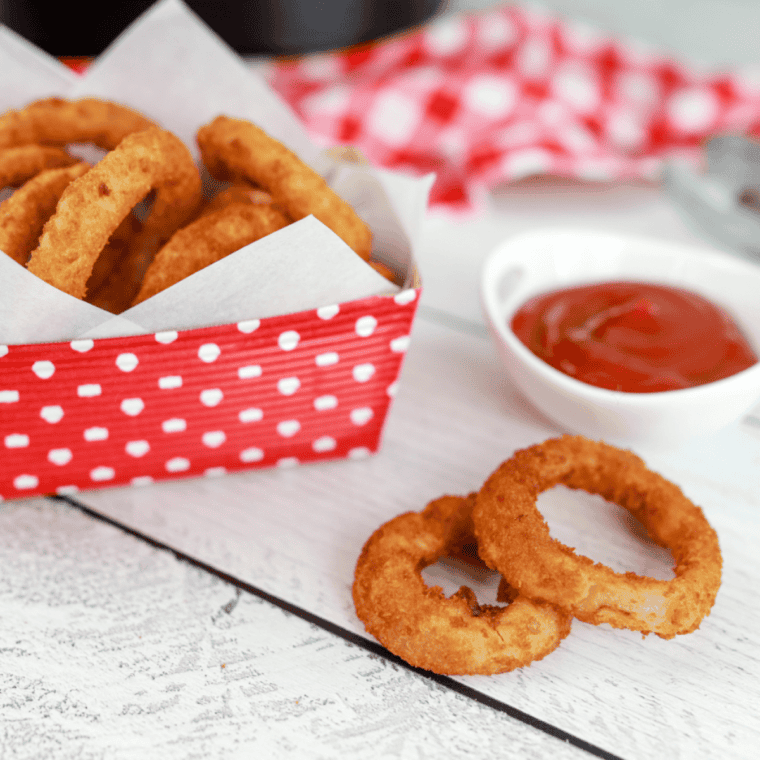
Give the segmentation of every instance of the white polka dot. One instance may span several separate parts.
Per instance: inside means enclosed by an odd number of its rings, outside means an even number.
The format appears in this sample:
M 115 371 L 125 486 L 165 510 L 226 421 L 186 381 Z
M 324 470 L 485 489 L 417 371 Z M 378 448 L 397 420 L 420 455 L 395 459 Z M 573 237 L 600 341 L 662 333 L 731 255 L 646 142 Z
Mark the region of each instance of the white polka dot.
M 19 490 L 26 490 L 36 488 L 39 483 L 38 477 L 30 474 L 22 474 L 13 479 L 14 487 Z
M 262 369 L 260 365 L 246 365 L 248 366 L 243 366 L 238 369 L 238 377 L 241 379 L 248 379 L 260 377 L 262 373 Z
M 94 341 L 90 339 L 79 339 L 71 341 L 70 346 L 73 350 L 82 353 L 90 351 L 94 345 Z
M 122 353 L 117 357 L 116 362 L 117 367 L 124 372 L 132 372 L 138 365 L 139 361 L 136 355 L 132 353 Z
M 55 373 L 55 367 L 53 363 L 45 360 L 37 361 L 32 365 L 32 371 L 41 379 L 49 379 Z
M 277 387 L 280 394 L 288 396 L 293 395 L 301 386 L 300 380 L 296 377 L 286 377 L 279 380 L 277 384 Z
M 161 389 L 173 389 L 177 388 L 182 387 L 183 381 L 182 376 L 176 375 L 170 376 L 163 376 L 158 379 L 158 387 Z
M 240 411 L 238 417 L 240 422 L 242 423 L 259 422 L 263 417 L 263 412 L 260 408 L 252 407 Z
M 338 404 L 338 399 L 333 395 L 324 395 L 314 399 L 313 406 L 318 411 L 323 411 L 335 408 Z
M 217 344 L 213 343 L 208 343 L 200 346 L 198 352 L 198 356 L 200 360 L 206 363 L 212 363 L 219 357 L 221 350 Z
M 375 368 L 373 364 L 369 363 L 364 363 L 354 366 L 352 372 L 354 379 L 358 382 L 368 382 L 375 373 Z
M 106 466 L 99 466 L 90 471 L 90 479 L 96 482 L 100 482 L 110 480 L 115 477 L 115 472 L 114 468 Z
M 171 418 L 163 421 L 161 426 L 164 433 L 172 433 L 185 431 L 187 426 L 185 419 L 179 418 Z
M 126 453 L 135 458 L 140 458 L 149 452 L 150 448 L 149 442 L 145 440 L 134 440 L 126 443 L 125 448 Z
M 405 305 L 412 302 L 416 299 L 417 295 L 416 290 L 412 289 L 408 289 L 399 293 L 394 296 L 394 300 L 397 304 L 401 305 Z
M 163 331 L 155 333 L 155 340 L 162 344 L 169 344 L 173 342 L 177 339 L 178 335 L 177 331 Z
M 70 495 L 75 494 L 79 492 L 79 487 L 75 485 L 64 485 L 56 488 L 56 493 L 60 495 Z
M 368 448 L 364 447 L 356 447 L 351 449 L 348 453 L 348 458 L 353 459 L 364 459 L 370 456 L 372 452 Z
M 248 463 L 261 461 L 264 457 L 264 451 L 256 447 L 251 447 L 240 452 L 240 458 L 244 463 Z
M 2 390 L 0 393 L 0 403 L 11 403 L 18 402 L 20 397 L 18 390 Z
M 538 36 L 536 36 L 527 40 L 519 49 L 517 56 L 517 61 L 521 73 L 530 78 L 541 78 L 545 76 L 551 60 L 551 52 L 548 41 Z
M 14 434 L 5 435 L 4 443 L 7 448 L 21 448 L 28 447 L 30 440 L 28 435 L 16 433 Z
M 286 457 L 280 459 L 276 462 L 276 466 L 284 469 L 296 467 L 300 463 L 297 457 Z
M 326 305 L 328 306 L 323 306 L 317 309 L 317 313 L 318 317 L 324 320 L 328 320 L 331 319 L 338 314 L 340 309 L 339 305 Z
M 47 422 L 51 424 L 55 424 L 63 418 L 64 412 L 61 406 L 57 405 L 48 406 L 42 407 L 40 411 L 40 417 Z
M 463 96 L 466 106 L 477 115 L 493 118 L 505 117 L 512 112 L 517 101 L 517 90 L 513 82 L 506 78 L 487 74 L 481 74 L 471 78 L 464 89 Z
M 175 457 L 165 462 L 165 469 L 169 472 L 184 472 L 190 468 L 190 462 L 187 458 L 181 457 Z
M 220 430 L 215 431 L 208 431 L 203 433 L 202 437 L 202 441 L 204 445 L 210 448 L 217 448 L 223 444 L 226 440 L 226 434 Z
M 298 332 L 294 331 L 285 331 L 278 336 L 278 344 L 282 350 L 287 351 L 295 350 L 300 340 L 300 336 Z
M 224 476 L 227 472 L 226 468 L 222 466 L 207 468 L 204 472 L 204 476 L 212 478 Z
M 335 352 L 326 352 L 316 356 L 315 361 L 316 365 L 322 367 L 330 366 L 336 364 L 339 360 L 339 355 Z
M 422 114 L 419 102 L 410 94 L 405 94 L 397 90 L 381 90 L 379 95 L 375 99 L 364 119 L 364 128 L 371 135 L 392 147 L 406 145 L 414 135 L 421 120 Z
M 129 398 L 122 400 L 120 407 L 123 413 L 129 416 L 137 416 L 144 410 L 145 405 L 141 398 L 137 397 L 133 398 Z
M 149 485 L 155 482 L 151 476 L 138 476 L 131 479 L 130 482 L 131 485 L 137 487 L 141 487 Z
M 519 33 L 517 29 L 508 18 L 502 15 L 492 14 L 488 14 L 480 17 L 480 23 L 478 27 L 478 35 L 480 46 L 490 49 L 494 49 L 510 46 L 517 41 Z
M 298 420 L 293 419 L 279 422 L 277 425 L 277 431 L 280 436 L 288 438 L 294 436 L 302 428 Z
M 9 351 L 8 346 L 4 344 L 0 344 L 0 358 L 1 358 L 7 355 Z
M 398 353 L 402 353 L 407 350 L 410 344 L 410 338 L 409 334 L 404 336 L 401 336 L 391 341 L 390 344 L 391 351 Z
M 368 337 L 372 335 L 377 325 L 377 319 L 370 315 L 359 317 L 355 324 L 355 331 L 358 336 L 363 337 Z
M 335 439 L 329 436 L 323 436 L 312 442 L 312 447 L 315 452 L 320 453 L 334 450 L 337 445 Z
M 109 432 L 108 428 L 102 427 L 91 427 L 83 431 L 83 435 L 84 439 L 91 442 L 94 441 L 98 441 L 107 440 L 109 436 Z
M 351 410 L 350 414 L 350 418 L 353 424 L 357 426 L 362 426 L 368 423 L 373 418 L 374 414 L 373 410 L 369 407 L 360 407 Z
M 202 404 L 208 407 L 213 407 L 218 405 L 223 398 L 223 392 L 218 388 L 211 389 L 206 389 L 201 392 L 200 396 L 200 400 Z
M 560 98 L 575 108 L 585 112 L 591 111 L 598 106 L 600 99 L 600 94 L 596 76 L 588 67 L 575 64 L 571 64 L 561 68 L 554 76 L 552 85 L 555 92 Z
M 237 327 L 240 332 L 247 334 L 251 333 L 258 329 L 260 325 L 260 319 L 252 319 L 243 321 L 237 323 Z
M 77 396 L 84 398 L 95 397 L 101 395 L 102 391 L 101 385 L 96 383 L 92 383 L 88 384 L 82 384 L 77 387 Z
M 460 51 L 468 40 L 468 27 L 463 19 L 456 15 L 426 26 L 424 37 L 425 45 L 432 54 L 445 56 L 454 54 Z
M 387 395 L 394 398 L 397 393 L 399 385 L 398 381 L 394 381 L 394 382 L 390 384 L 386 390 Z
M 70 462 L 73 456 L 71 450 L 67 448 L 58 448 L 56 449 L 52 449 L 48 452 L 47 459 L 53 464 L 59 466 L 63 466 Z
M 687 133 L 697 133 L 705 130 L 712 126 L 718 115 L 719 105 L 715 94 L 707 88 L 695 88 L 681 90 L 672 97 L 668 105 L 668 115 L 675 126 Z

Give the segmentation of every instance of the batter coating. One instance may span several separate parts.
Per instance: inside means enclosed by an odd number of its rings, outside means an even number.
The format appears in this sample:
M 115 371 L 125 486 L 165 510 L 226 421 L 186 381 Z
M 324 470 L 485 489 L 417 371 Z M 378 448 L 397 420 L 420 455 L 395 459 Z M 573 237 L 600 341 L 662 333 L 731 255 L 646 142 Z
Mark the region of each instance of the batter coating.
M 560 606 L 585 622 L 654 633 L 665 639 L 694 631 L 711 609 L 721 583 L 722 558 L 717 536 L 700 509 L 687 499 L 678 487 L 650 469 L 633 453 L 578 436 L 562 436 L 517 452 L 491 475 L 480 490 L 473 516 L 480 556 L 522 594 Z M 631 512 L 643 524 L 653 541 L 671 549 L 675 562 L 675 578 L 667 582 L 631 573 L 617 573 L 551 538 L 547 524 L 536 507 L 538 494 L 559 484 L 597 494 Z
M 472 541 L 472 512 L 474 497 L 445 496 L 433 501 L 420 513 L 410 512 L 396 517 L 379 528 L 365 544 L 356 566 L 353 594 L 357 614 L 369 632 L 391 651 L 412 665 L 442 674 L 491 674 L 510 671 L 542 658 L 554 650 L 570 631 L 571 617 L 548 603 L 537 603 L 519 595 L 506 607 L 479 605 L 473 592 L 464 585 L 450 598 L 445 597 L 441 588 L 426 586 L 420 571 Z

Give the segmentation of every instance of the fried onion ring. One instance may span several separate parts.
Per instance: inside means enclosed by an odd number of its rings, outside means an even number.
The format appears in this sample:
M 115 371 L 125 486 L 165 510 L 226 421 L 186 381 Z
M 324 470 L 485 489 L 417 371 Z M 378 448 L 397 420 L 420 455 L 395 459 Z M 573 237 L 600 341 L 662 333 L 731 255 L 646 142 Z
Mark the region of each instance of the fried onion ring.
M 75 101 L 54 97 L 36 101 L 19 110 L 11 110 L 0 116 L 0 148 L 37 143 L 48 145 L 64 145 L 70 143 L 92 143 L 106 150 L 113 150 L 127 135 L 157 126 L 153 122 L 134 110 L 120 104 L 95 98 L 85 98 Z
M 717 536 L 700 509 L 687 499 L 678 487 L 650 469 L 633 453 L 578 436 L 563 436 L 517 452 L 491 475 L 480 490 L 473 515 L 480 556 L 522 594 L 560 606 L 584 622 L 653 633 L 666 639 L 696 630 L 711 609 L 721 582 L 722 559 Z M 599 495 L 631 512 L 643 524 L 652 540 L 671 549 L 675 562 L 675 578 L 667 582 L 630 573 L 617 573 L 551 538 L 548 526 L 535 505 L 539 493 L 560 484 Z
M 43 171 L 49 169 L 69 166 L 79 161 L 61 148 L 41 145 L 25 145 L 18 147 L 8 148 L 0 150 L 0 188 L 11 187 L 18 187 Z
M 61 197 L 55 213 L 46 223 L 40 241 L 27 266 L 30 271 L 50 284 L 77 298 L 84 298 L 87 284 L 96 260 L 113 233 L 133 208 L 154 189 L 155 197 L 150 213 L 136 244 L 140 256 L 149 256 L 151 247 L 166 239 L 194 213 L 201 200 L 201 182 L 199 173 L 190 153 L 182 142 L 171 133 L 157 128 L 153 128 L 128 136 L 87 173 L 69 185 Z
M 176 232 L 165 246 L 160 250 L 147 270 L 142 285 L 133 305 L 140 303 L 185 278 L 251 243 L 288 225 L 290 221 L 284 214 L 271 205 L 232 202 L 215 211 L 204 213 L 193 222 Z
M 212 176 L 221 181 L 248 181 L 261 187 L 271 194 L 274 202 L 296 221 L 312 215 L 331 229 L 365 260 L 369 259 L 372 247 L 372 233 L 350 205 L 330 189 L 322 177 L 282 144 L 248 121 L 220 116 L 199 130 L 197 140 L 203 160 Z
M 0 249 L 20 264 L 24 265 L 28 259 L 31 252 L 36 246 L 44 225 L 53 213 L 64 190 L 72 181 L 84 175 L 91 168 L 88 164 L 81 162 L 68 167 L 45 170 L 25 183 L 0 205 Z
M 491 674 L 510 671 L 542 658 L 554 650 L 570 631 L 571 617 L 549 604 L 537 603 L 519 595 L 506 607 L 479 605 L 472 590 L 463 585 L 450 599 L 445 597 L 440 587 L 427 587 L 421 575 L 421 569 L 472 541 L 472 510 L 475 500 L 472 493 L 469 497 L 445 496 L 433 501 L 420 513 L 410 512 L 396 517 L 379 528 L 365 544 L 356 566 L 353 594 L 357 614 L 369 632 L 391 651 L 412 665 L 441 674 Z

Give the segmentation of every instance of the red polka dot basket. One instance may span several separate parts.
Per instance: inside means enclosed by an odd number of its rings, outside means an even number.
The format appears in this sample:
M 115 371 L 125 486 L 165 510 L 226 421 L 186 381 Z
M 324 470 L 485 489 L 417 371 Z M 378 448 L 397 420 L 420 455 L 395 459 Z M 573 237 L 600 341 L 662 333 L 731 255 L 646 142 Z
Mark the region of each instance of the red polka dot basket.
M 0 496 L 7 499 L 46 493 L 64 494 L 95 487 L 143 483 L 186 476 L 211 476 L 242 469 L 292 465 L 338 458 L 360 458 L 377 451 L 385 419 L 396 388 L 418 301 L 419 288 L 411 288 L 392 296 L 376 296 L 299 313 L 184 331 L 169 330 L 138 336 L 44 344 L 0 346 Z

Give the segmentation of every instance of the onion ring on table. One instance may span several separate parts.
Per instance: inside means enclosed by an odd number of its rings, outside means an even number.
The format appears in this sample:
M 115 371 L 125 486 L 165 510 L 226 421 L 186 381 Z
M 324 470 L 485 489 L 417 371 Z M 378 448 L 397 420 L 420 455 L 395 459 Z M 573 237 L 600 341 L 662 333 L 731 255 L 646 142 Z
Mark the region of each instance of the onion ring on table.
M 542 658 L 554 650 L 570 630 L 571 616 L 550 604 L 534 602 L 518 594 L 508 607 L 479 605 L 473 592 L 464 585 L 448 599 L 440 588 L 426 586 L 419 571 L 471 540 L 472 522 L 471 515 L 475 500 L 472 493 L 469 497 L 445 496 L 433 501 L 420 513 L 410 512 L 396 517 L 379 528 L 365 544 L 356 566 L 353 594 L 357 614 L 369 632 L 389 650 L 414 666 L 449 675 L 479 674 L 484 675 L 510 671 Z
M 491 475 L 480 490 L 473 515 L 480 556 L 522 594 L 559 605 L 582 621 L 656 634 L 666 639 L 695 630 L 711 609 L 721 582 L 722 559 L 717 536 L 700 509 L 687 499 L 678 487 L 650 469 L 633 453 L 578 436 L 563 436 L 517 452 Z M 626 573 L 617 573 L 551 538 L 548 526 L 535 505 L 539 493 L 560 484 L 599 495 L 631 512 L 643 524 L 652 540 L 671 549 L 675 562 L 675 579 L 667 581 Z
M 145 274 L 140 290 L 134 300 L 133 305 L 140 303 L 202 269 L 251 243 L 288 225 L 292 221 L 272 205 L 233 202 L 217 210 L 202 214 L 198 219 L 177 231 L 167 243 L 159 250 Z
M 8 148 L 0 150 L 0 188 L 11 187 L 17 187 L 47 169 L 67 167 L 79 161 L 61 148 L 34 144 Z
M 0 205 L 0 249 L 20 264 L 24 265 L 37 244 L 44 225 L 53 213 L 64 190 L 72 181 L 84 175 L 91 168 L 88 164 L 81 162 L 68 167 L 45 170 L 25 183 Z
M 327 184 L 322 177 L 282 144 L 249 121 L 220 116 L 198 130 L 197 140 L 203 160 L 209 172 L 215 179 L 225 181 L 247 181 L 259 186 L 272 195 L 273 201 L 295 221 L 312 215 L 331 229 L 365 260 L 369 258 L 372 248 L 372 233 L 350 205 L 338 196 Z
M 155 189 L 155 198 L 149 215 L 135 244 L 139 256 L 149 256 L 151 248 L 166 239 L 194 213 L 202 199 L 200 174 L 187 147 L 173 133 L 154 128 L 129 135 L 88 172 L 68 186 L 61 197 L 55 213 L 45 225 L 38 247 L 34 250 L 27 266 L 30 271 L 50 284 L 77 298 L 84 298 L 87 284 L 96 260 L 113 233 L 136 205 Z
M 8 111 L 0 116 L 0 148 L 37 143 L 48 145 L 64 145 L 70 143 L 92 143 L 106 150 L 113 150 L 127 135 L 157 126 L 154 122 L 136 111 L 120 104 L 95 98 L 84 98 L 80 100 L 70 100 L 54 97 L 32 102 L 22 109 Z

